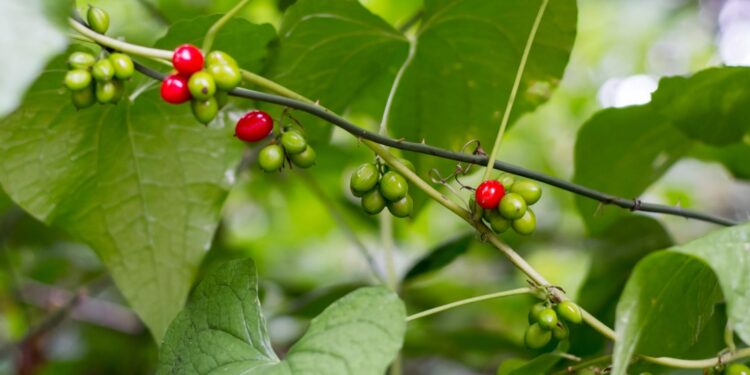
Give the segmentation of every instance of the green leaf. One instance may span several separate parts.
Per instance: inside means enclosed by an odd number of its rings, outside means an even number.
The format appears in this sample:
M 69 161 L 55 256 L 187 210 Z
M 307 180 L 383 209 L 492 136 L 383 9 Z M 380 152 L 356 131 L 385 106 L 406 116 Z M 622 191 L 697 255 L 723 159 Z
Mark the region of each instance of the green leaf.
M 433 145 L 456 150 L 471 139 L 479 139 L 485 146 L 493 144 L 531 28 L 540 7 L 541 0 L 513 0 L 497 1 L 475 0 L 426 0 L 423 21 L 409 55 L 402 65 L 390 97 L 386 115 L 388 130 L 397 138 L 426 142 Z M 513 120 L 546 101 L 557 86 L 567 64 L 576 34 L 577 6 L 575 0 L 558 0 L 549 2 L 532 46 L 512 114 Z M 451 164 L 430 156 L 418 156 L 415 163 L 421 175 L 438 165 L 452 171 Z
M 169 106 L 161 101 L 156 90 L 150 90 L 131 103 L 125 100 L 116 106 L 102 106 L 76 111 L 69 101 L 69 93 L 60 86 L 65 70 L 57 69 L 44 74 L 30 93 L 24 105 L 11 116 L 0 122 L 0 182 L 11 198 L 25 210 L 41 221 L 64 229 L 93 248 L 110 271 L 115 282 L 131 305 L 149 327 L 155 338 L 160 339 L 169 323 L 180 310 L 189 291 L 195 272 L 211 242 L 223 201 L 234 179 L 234 166 L 240 158 L 241 145 L 234 141 L 221 121 L 215 129 L 201 126 L 186 107 Z
M 747 104 L 750 99 L 750 91 L 746 89 L 750 84 L 750 68 L 742 67 L 722 67 L 703 70 L 690 77 L 669 77 L 661 80 L 657 91 L 653 94 L 652 105 L 655 110 L 670 120 L 679 129 L 692 139 L 714 145 L 723 145 L 739 142 L 750 129 L 750 108 Z
M 699 145 L 691 155 L 706 161 L 715 161 L 720 163 L 736 178 L 741 179 L 750 180 L 750 163 L 747 162 L 750 160 L 750 144 L 746 143 L 737 143 L 721 147 L 715 147 Z
M 258 71 L 262 66 L 267 54 L 267 46 L 275 37 L 275 30 L 271 25 L 267 24 L 258 25 L 241 18 L 231 18 L 217 34 L 212 49 L 224 51 L 233 57 L 242 68 L 252 71 Z M 160 40 L 155 44 L 156 48 L 171 50 L 182 44 L 188 43 L 200 46 L 207 31 L 222 15 L 209 15 L 184 21 L 176 22 Z
M 409 270 L 404 277 L 404 282 L 409 281 L 422 275 L 439 270 L 450 264 L 458 257 L 467 252 L 474 239 L 474 233 L 469 233 L 443 243 L 439 245 L 417 261 Z
M 681 356 L 696 342 L 701 332 L 714 313 L 714 305 L 721 299 L 721 291 L 714 271 L 702 260 L 697 257 L 674 251 L 662 251 L 648 256 L 638 264 L 628 282 L 617 307 L 616 338 L 613 354 L 613 375 L 625 375 L 631 356 L 635 353 L 654 356 Z
M 60 25 L 71 8 L 71 1 L 27 0 L 3 0 L 0 4 L 0 31 L 4 36 L 0 41 L 0 48 L 4 51 L 12 51 L 12 55 L 0 60 L 0 118 L 6 116 L 20 105 L 24 94 L 34 81 L 42 72 L 47 63 L 56 55 L 64 51 L 67 45 L 67 39 L 64 34 L 64 30 Z
M 363 288 L 349 294 L 331 305 L 310 323 L 308 331 L 289 351 L 283 361 L 279 360 L 271 347 L 258 297 L 256 268 L 252 260 L 230 262 L 211 273 L 197 288 L 193 298 L 170 326 L 160 353 L 160 374 L 260 374 L 382 374 L 400 349 L 405 331 L 405 308 L 397 295 L 383 287 Z
M 355 0 L 300 0 L 286 11 L 279 32 L 279 46 L 268 67 L 269 78 L 313 100 L 319 100 L 321 104 L 336 112 L 343 112 L 354 100 L 363 95 L 378 97 L 383 104 L 388 92 L 377 87 L 388 89 L 387 85 L 377 85 L 384 80 L 392 81 L 398 66 L 406 57 L 408 46 L 406 38 L 381 19 L 371 13 Z M 304 114 L 296 114 L 305 125 L 308 136 L 314 140 L 327 140 L 330 134 L 331 127 Z
M 663 175 L 671 166 L 691 149 L 693 143 L 664 118 L 655 113 L 649 105 L 615 108 L 600 111 L 584 124 L 578 133 L 575 149 L 575 171 L 573 182 L 595 189 L 623 197 L 637 197 L 649 186 Z M 621 215 L 627 215 L 627 211 L 618 207 L 603 205 L 596 201 L 577 195 L 576 202 L 583 219 L 592 233 L 597 233 L 610 225 Z
M 555 352 L 541 354 L 538 356 L 518 367 L 513 368 L 506 372 L 502 373 L 498 370 L 498 375 L 504 374 L 513 375 L 544 374 L 550 373 L 553 368 L 563 359 L 558 353 L 566 353 L 570 345 L 568 340 L 559 343 L 555 349 Z

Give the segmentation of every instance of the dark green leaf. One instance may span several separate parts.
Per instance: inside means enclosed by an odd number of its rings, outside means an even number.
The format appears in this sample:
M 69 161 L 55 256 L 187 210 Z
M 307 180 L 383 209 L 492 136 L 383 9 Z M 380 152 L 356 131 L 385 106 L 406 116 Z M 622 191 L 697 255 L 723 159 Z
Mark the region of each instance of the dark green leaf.
M 408 281 L 425 274 L 439 270 L 453 262 L 457 258 L 468 251 L 474 237 L 473 232 L 456 238 L 439 245 L 417 261 L 409 270 L 404 277 L 404 281 Z
M 257 374 L 382 374 L 400 349 L 405 331 L 405 309 L 397 295 L 382 287 L 363 288 L 349 294 L 330 306 L 312 321 L 307 332 L 289 351 L 281 362 L 271 348 L 257 293 L 257 277 L 253 260 L 230 262 L 211 273 L 196 289 L 194 297 L 169 328 L 161 352 L 159 374 L 211 374 L 220 372 L 227 375 L 252 373 Z
M 670 120 L 679 129 L 692 139 L 712 145 L 723 145 L 739 142 L 750 129 L 750 90 L 746 90 L 750 85 L 750 68 L 740 67 L 721 67 L 701 71 L 690 77 L 673 77 L 661 79 L 658 90 L 653 94 L 652 106 L 655 110 Z
M 737 143 L 721 147 L 714 147 L 701 145 L 695 149 L 692 155 L 706 161 L 715 161 L 721 163 L 736 178 L 741 179 L 750 180 L 750 148 L 750 144 L 746 143 Z
M 399 62 L 402 66 L 394 85 L 386 112 L 387 128 L 396 137 L 416 141 L 424 140 L 430 144 L 458 151 L 467 140 L 478 139 L 487 147 L 494 141 L 532 25 L 540 7 L 541 0 L 517 0 L 493 1 L 479 0 L 427 0 L 423 20 L 407 60 Z M 575 0 L 559 0 L 549 2 L 532 47 L 512 115 L 514 119 L 545 102 L 557 86 L 567 64 L 576 33 L 577 9 Z M 429 156 L 421 156 L 416 161 L 417 168 L 422 175 L 438 164 L 452 171 L 449 162 L 437 163 L 439 159 Z
M 498 375 L 502 374 L 513 375 L 547 374 L 563 359 L 561 356 L 556 353 L 544 353 L 526 362 L 522 366 L 515 367 L 506 372 L 502 373 L 498 371 Z M 570 345 L 568 341 L 564 341 L 559 343 L 555 349 L 555 352 L 562 353 L 566 353 Z
M 47 63 L 56 55 L 65 50 L 67 42 L 63 29 L 60 25 L 70 11 L 72 3 L 68 1 L 30 0 L 3 0 L 0 4 L 0 30 L 4 35 L 0 40 L 0 48 L 4 51 L 12 51 L 12 56 L 0 59 L 0 118 L 4 117 L 18 107 L 26 90 L 42 72 Z
M 656 356 L 682 356 L 697 340 L 714 313 L 714 306 L 721 298 L 721 290 L 716 275 L 709 265 L 698 257 L 675 251 L 662 251 L 648 256 L 637 265 L 627 284 L 617 308 L 616 334 L 617 338 L 613 355 L 613 374 L 624 375 L 631 357 L 634 353 Z M 720 247 L 712 246 L 712 251 L 724 253 Z M 733 267 L 743 269 L 747 275 L 747 267 L 738 267 Z M 687 244 L 687 248 L 692 248 L 694 244 Z
M 608 109 L 599 112 L 583 125 L 578 134 L 575 149 L 575 169 L 574 182 L 615 195 L 631 198 L 636 198 L 649 186 L 663 175 L 672 165 L 689 151 L 693 143 L 679 131 L 669 124 L 667 120 L 655 113 L 649 105 Z M 581 196 L 576 196 L 576 202 L 585 222 L 593 234 L 599 232 L 613 223 L 619 215 L 628 214 L 619 207 L 602 205 L 598 202 Z
M 279 34 L 280 38 L 279 47 L 269 65 L 268 74 L 271 79 L 314 100 L 320 100 L 321 104 L 336 112 L 343 112 L 358 96 L 373 96 L 372 87 L 388 87 L 376 84 L 383 80 L 392 81 L 398 66 L 405 58 L 409 46 L 406 38 L 381 19 L 367 11 L 360 3 L 354 0 L 300 0 L 286 11 Z M 319 126 L 320 122 L 299 113 L 309 137 L 315 140 L 327 139 L 330 133 L 330 126 Z M 383 103 L 387 93 L 377 89 Z
M 45 74 L 31 91 L 24 105 L 0 124 L 0 182 L 13 200 L 32 215 L 48 224 L 63 228 L 92 247 L 103 260 L 126 299 L 144 320 L 156 338 L 161 338 L 168 324 L 179 311 L 189 291 L 195 271 L 211 242 L 224 198 L 234 179 L 234 166 L 240 156 L 241 147 L 222 126 L 207 129 L 193 119 L 188 108 L 167 105 L 160 100 L 156 90 L 147 91 L 134 103 L 124 101 L 116 106 L 102 106 L 76 111 L 69 101 L 69 93 L 59 86 L 65 71 L 58 69 Z

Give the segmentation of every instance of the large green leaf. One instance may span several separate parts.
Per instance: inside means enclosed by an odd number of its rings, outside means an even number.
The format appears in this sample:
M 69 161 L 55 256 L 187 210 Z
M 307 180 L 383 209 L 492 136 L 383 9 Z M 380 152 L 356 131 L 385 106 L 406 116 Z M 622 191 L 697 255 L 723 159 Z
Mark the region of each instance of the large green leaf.
M 283 361 L 279 360 L 271 347 L 258 297 L 256 268 L 252 260 L 230 262 L 212 272 L 197 288 L 193 298 L 168 329 L 160 355 L 159 374 L 322 374 L 382 374 L 400 349 L 405 331 L 405 307 L 396 294 L 382 287 L 363 288 L 351 293 L 334 303 L 313 320 L 307 332 L 289 351 Z
M 72 1 L 28 0 L 2 0 L 0 4 L 0 32 L 3 36 L 0 40 L 0 49 L 13 52 L 4 58 L 0 59 L 0 119 L 11 112 L 21 103 L 24 93 L 46 66 L 49 60 L 66 48 L 67 40 L 60 24 L 72 7 Z
M 689 151 L 693 143 L 665 119 L 653 111 L 650 105 L 621 108 L 614 108 L 601 111 L 584 124 L 578 133 L 575 149 L 575 169 L 574 182 L 615 195 L 636 198 L 649 186 L 663 175 L 672 165 Z M 593 233 L 599 232 L 613 223 L 618 216 L 628 212 L 617 207 L 604 205 L 585 197 L 577 196 L 575 201 L 586 224 Z
M 653 96 L 652 105 L 656 111 L 672 121 L 673 125 L 682 131 L 692 139 L 714 145 L 724 145 L 739 142 L 750 129 L 750 90 L 746 89 L 750 86 L 750 68 L 742 67 L 721 67 L 701 71 L 690 77 L 671 77 L 660 80 L 658 89 Z
M 394 136 L 456 150 L 470 139 L 478 139 L 487 147 L 494 141 L 531 28 L 541 4 L 541 0 L 511 0 L 497 1 L 475 0 L 426 0 L 423 22 L 414 41 L 408 58 L 404 61 L 390 97 L 386 116 L 388 128 Z M 546 100 L 557 85 L 564 72 L 576 34 L 577 8 L 575 0 L 556 0 L 549 3 L 533 43 L 516 103 L 512 111 L 513 119 L 531 110 Z M 429 155 L 416 158 L 418 170 L 423 173 L 437 165 L 450 166 Z
M 369 12 L 357 0 L 300 0 L 286 11 L 279 34 L 279 46 L 268 67 L 268 74 L 270 78 L 308 97 L 337 112 L 342 112 L 359 96 L 379 96 L 383 103 L 388 92 L 381 89 L 383 80 L 392 81 L 398 66 L 406 57 L 408 46 L 406 38 L 381 19 Z M 327 139 L 331 126 L 317 126 L 319 122 L 300 114 L 309 136 L 315 140 Z
M 692 156 L 707 161 L 715 161 L 720 163 L 736 178 L 741 179 L 750 180 L 750 163 L 747 162 L 750 160 L 750 143 L 744 142 L 720 147 L 713 147 L 701 145 L 693 150 Z
M 628 282 L 617 307 L 616 332 L 616 340 L 613 355 L 613 374 L 624 375 L 631 357 L 634 353 L 655 356 L 682 356 L 695 343 L 706 324 L 714 313 L 714 305 L 721 299 L 721 291 L 716 276 L 711 268 L 699 258 L 672 251 L 662 251 L 648 256 L 638 264 Z
M 720 230 L 681 246 L 649 256 L 637 265 L 618 304 L 616 330 L 618 339 L 615 346 L 615 374 L 623 374 L 632 353 L 678 356 L 689 346 L 696 341 L 701 330 L 712 314 L 715 302 L 723 295 L 728 317 L 737 335 L 746 343 L 750 343 L 750 292 L 750 223 Z
M 125 297 L 147 324 L 157 339 L 161 337 L 170 321 L 179 311 L 189 291 L 195 271 L 211 242 L 224 198 L 234 179 L 234 166 L 240 155 L 240 148 L 220 122 L 213 128 L 203 127 L 193 119 L 188 108 L 169 106 L 161 101 L 155 89 L 139 97 L 135 104 L 125 101 L 116 106 L 102 106 L 76 111 L 69 102 L 69 94 L 59 86 L 65 71 L 57 69 L 44 74 L 29 94 L 23 106 L 0 124 L 0 182 L 11 198 L 25 210 L 45 223 L 63 228 L 92 247 L 102 259 Z

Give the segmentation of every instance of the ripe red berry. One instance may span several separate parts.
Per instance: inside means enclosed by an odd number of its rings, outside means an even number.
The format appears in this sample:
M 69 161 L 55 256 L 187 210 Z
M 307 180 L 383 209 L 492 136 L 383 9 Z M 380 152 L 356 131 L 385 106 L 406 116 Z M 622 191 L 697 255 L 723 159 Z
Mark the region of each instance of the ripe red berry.
M 187 76 L 199 71 L 203 68 L 204 62 L 204 57 L 201 51 L 195 46 L 189 44 L 185 44 L 176 48 L 173 53 L 172 62 L 175 69 L 180 73 Z
M 162 99 L 171 104 L 179 104 L 191 100 L 191 95 L 188 86 L 188 78 L 178 74 L 174 74 L 167 77 L 162 83 L 160 91 Z
M 498 180 L 489 180 L 483 182 L 477 187 L 475 199 L 479 206 L 485 209 L 496 209 L 505 192 L 504 186 Z
M 260 111 L 250 111 L 237 122 L 235 130 L 235 135 L 243 141 L 252 142 L 258 141 L 264 138 L 270 134 L 273 128 L 273 119 L 266 112 Z

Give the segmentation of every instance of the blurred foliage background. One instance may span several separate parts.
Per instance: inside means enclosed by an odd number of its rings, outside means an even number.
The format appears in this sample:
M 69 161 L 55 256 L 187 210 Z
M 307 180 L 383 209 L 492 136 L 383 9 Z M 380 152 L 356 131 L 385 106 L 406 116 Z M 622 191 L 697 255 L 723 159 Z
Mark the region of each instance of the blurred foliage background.
M 539 110 L 520 119 L 508 134 L 499 158 L 564 179 L 572 179 L 576 131 L 598 109 L 646 103 L 661 76 L 685 74 L 711 66 L 750 64 L 750 2 L 739 0 L 663 0 L 579 0 L 579 31 L 570 64 L 557 92 Z M 262 282 L 263 304 L 276 350 L 282 353 L 303 332 L 307 322 L 333 300 L 357 287 L 374 281 L 356 247 L 328 212 L 327 200 L 339 207 L 350 226 L 383 268 L 383 248 L 378 219 L 363 215 L 347 188 L 348 176 L 355 166 L 373 156 L 350 137 L 335 132 L 332 144 L 319 148 L 319 166 L 306 173 L 262 174 L 253 169 L 242 173 L 225 206 L 222 222 L 202 272 L 228 259 L 251 257 L 256 260 Z M 41 374 L 152 374 L 157 358 L 155 344 L 106 279 L 105 271 L 92 250 L 31 219 L 0 193 L 0 373 L 14 373 L 16 368 L 7 346 L 23 338 L 42 323 L 50 324 L 49 315 L 85 287 L 97 291 L 96 296 L 76 305 L 69 317 L 50 331 L 31 340 L 22 350 L 33 363 L 26 368 Z M 472 305 L 409 324 L 405 347 L 405 371 L 409 374 L 493 374 L 501 363 L 512 358 L 531 358 L 536 354 L 523 349 L 522 340 L 531 298 L 518 297 Z M 525 282 L 501 255 L 474 238 L 466 225 L 437 205 L 429 205 L 412 220 L 394 222 L 397 270 L 402 273 L 432 248 L 465 235 L 462 257 L 438 273 L 423 275 L 405 283 L 402 294 L 410 313 L 463 298 L 515 287 Z M 530 238 L 509 236 L 507 240 L 543 274 L 574 296 L 597 279 L 596 269 L 609 255 L 616 256 L 620 243 L 588 238 L 571 194 L 547 187 L 538 211 L 539 231 Z M 691 208 L 746 220 L 750 207 L 750 185 L 737 182 L 719 165 L 686 158 L 643 195 L 647 200 Z M 225 11 L 235 4 L 235 0 L 79 0 L 81 9 L 90 3 L 102 7 L 112 15 L 111 35 L 121 35 L 130 41 L 148 45 L 160 37 L 172 21 Z M 672 217 L 661 217 L 668 230 L 652 242 L 664 247 L 698 237 L 716 227 L 709 224 Z M 361 0 L 370 10 L 397 26 L 422 6 L 419 0 Z M 240 15 L 254 22 L 278 24 L 282 13 L 294 0 L 254 0 Z M 574 354 L 591 355 L 604 351 L 606 343 L 591 332 L 574 332 Z M 617 291 L 614 296 L 605 292 L 592 303 L 606 322 L 611 324 Z M 643 223 L 634 218 L 619 234 L 623 241 L 636 236 Z M 348 115 L 361 124 L 376 127 L 372 120 L 354 111 Z M 633 262 L 620 262 L 618 272 L 625 276 Z M 703 342 L 716 342 L 720 338 L 708 336 Z M 476 176 L 463 182 L 476 183 Z

